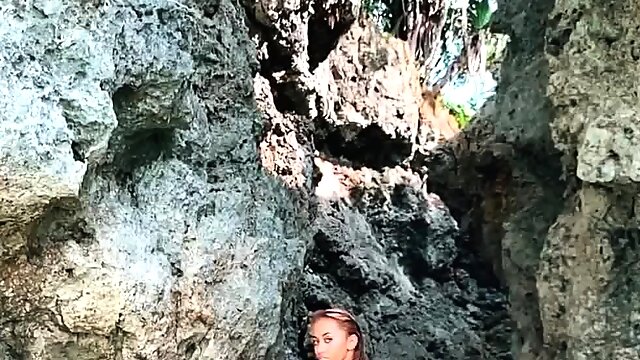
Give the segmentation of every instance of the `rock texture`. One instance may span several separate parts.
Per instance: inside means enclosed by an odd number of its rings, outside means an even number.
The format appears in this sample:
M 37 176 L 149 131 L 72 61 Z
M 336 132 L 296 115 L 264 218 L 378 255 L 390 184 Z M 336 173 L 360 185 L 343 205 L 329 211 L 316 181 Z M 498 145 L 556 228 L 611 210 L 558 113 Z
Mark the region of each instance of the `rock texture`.
M 254 101 L 252 83 L 257 66 L 255 51 L 246 31 L 243 10 L 230 1 L 185 2 L 175 1 L 92 1 L 44 0 L 25 3 L 9 1 L 0 5 L 0 85 L 1 96 L 0 141 L 0 359 L 263 359 L 271 347 L 278 346 L 281 318 L 289 294 L 281 290 L 291 285 L 304 257 L 306 212 L 282 186 L 259 169 L 255 138 L 260 120 Z
M 542 253 L 542 262 L 538 277 L 542 318 L 545 324 L 545 342 L 554 350 L 551 356 L 560 359 L 635 359 L 640 357 L 639 306 L 636 276 L 638 257 L 638 215 L 636 201 L 638 197 L 638 166 L 637 153 L 638 125 L 637 62 L 640 56 L 637 47 L 639 4 L 629 1 L 595 4 L 577 4 L 567 1 L 558 1 L 551 15 L 553 26 L 547 31 L 552 44 L 547 48 L 551 73 L 548 89 L 556 114 L 552 123 L 553 135 L 557 148 L 565 155 L 564 165 L 567 175 L 573 177 L 577 188 L 567 200 L 565 210 L 551 230 Z
M 454 135 L 456 129 L 440 127 L 425 109 L 416 71 L 404 43 L 380 36 L 368 22 L 358 23 L 359 3 L 346 1 L 319 2 L 145 1 L 98 1 L 40 0 L 28 3 L 6 2 L 0 5 L 2 119 L 0 125 L 0 357 L 6 359 L 297 359 L 305 356 L 306 311 L 333 304 L 347 306 L 357 313 L 367 331 L 372 359 L 403 355 L 410 358 L 508 358 L 505 295 L 469 274 L 476 262 L 460 252 L 461 233 L 443 202 L 425 189 L 424 178 L 407 167 L 417 150 L 434 146 L 438 138 Z
M 578 3 L 567 1 L 543 1 L 534 3 L 516 1 L 503 4 L 494 30 L 507 32 L 513 40 L 502 68 L 501 81 L 496 99 L 464 133 L 434 155 L 416 158 L 416 166 L 430 166 L 429 187 L 440 195 L 473 240 L 473 245 L 484 259 L 490 261 L 501 282 L 508 286 L 510 307 L 514 328 L 512 351 L 516 359 L 636 359 L 640 354 L 637 327 L 637 288 L 632 273 L 636 267 L 638 242 L 636 206 L 637 190 L 635 147 L 636 73 L 637 52 L 634 48 L 639 7 L 631 1 L 612 3 Z
M 503 61 L 498 95 L 462 133 L 423 87 L 405 43 L 379 34 L 359 13 L 359 1 L 192 0 L 134 1 L 37 0 L 30 2 L 4 1 L 0 10 L 0 359 L 307 359 L 309 350 L 305 337 L 308 311 L 334 304 L 353 310 L 366 330 L 371 359 L 635 359 L 640 356 L 638 290 L 633 273 L 638 263 L 637 173 L 636 74 L 638 5 L 631 1 L 592 4 L 563 1 L 512 1 L 501 4 L 494 29 L 510 35 L 509 56 Z
M 503 61 L 496 98 L 483 109 L 464 132 L 431 155 L 416 157 L 415 166 L 424 167 L 429 174 L 429 187 L 442 197 L 471 240 L 469 246 L 494 270 L 476 274 L 497 281 L 508 288 L 513 334 L 510 342 L 512 356 L 516 359 L 541 359 L 547 357 L 543 338 L 546 324 L 541 321 L 536 274 L 540 265 L 540 253 L 547 237 L 548 230 L 564 207 L 563 196 L 567 186 L 562 179 L 561 159 L 554 147 L 549 124 L 552 118 L 552 107 L 546 94 L 549 72 L 545 52 L 544 33 L 553 1 L 540 1 L 533 4 L 515 1 L 500 4 L 493 30 L 508 34 L 512 40 L 509 44 L 508 55 Z
M 430 151 L 444 138 L 452 137 L 456 132 L 432 99 L 424 97 L 416 69 L 405 42 L 380 36 L 367 20 L 356 21 L 343 28 L 344 35 L 335 34 L 335 49 L 317 64 L 309 57 L 311 65 L 287 68 L 275 67 L 276 59 L 301 58 L 294 47 L 283 49 L 278 45 L 294 43 L 302 25 L 317 30 L 312 19 L 302 23 L 298 17 L 279 17 L 277 26 L 297 31 L 280 32 L 276 38 L 268 29 L 255 26 L 257 47 L 263 50 L 261 71 L 256 82 L 256 97 L 266 120 L 265 133 L 260 145 L 262 161 L 266 169 L 298 192 L 305 193 L 311 204 L 314 235 L 307 251 L 298 295 L 284 324 L 285 336 L 296 347 L 278 357 L 289 359 L 311 359 L 305 337 L 308 311 L 330 306 L 343 306 L 353 310 L 366 330 L 373 360 L 402 356 L 412 359 L 509 359 L 509 330 L 505 296 L 492 280 L 476 278 L 472 273 L 483 264 L 462 245 L 465 241 L 456 222 L 440 199 L 426 188 L 425 177 L 411 169 L 411 160 L 418 151 Z M 356 18 L 346 10 L 346 19 Z M 318 3 L 315 14 L 323 13 Z

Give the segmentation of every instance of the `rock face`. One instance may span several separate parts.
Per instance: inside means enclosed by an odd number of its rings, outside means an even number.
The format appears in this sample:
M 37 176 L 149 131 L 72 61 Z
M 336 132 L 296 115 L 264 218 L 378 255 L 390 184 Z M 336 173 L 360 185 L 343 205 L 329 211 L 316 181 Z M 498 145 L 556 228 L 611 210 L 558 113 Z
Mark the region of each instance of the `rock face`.
M 418 151 L 433 148 L 439 138 L 452 136 L 457 129 L 440 127 L 426 109 L 416 70 L 404 43 L 380 36 L 367 21 L 356 22 L 360 3 L 346 1 L 302 2 L 160 1 L 88 1 L 42 0 L 25 5 L 11 2 L 1 5 L 2 120 L 0 124 L 0 277 L 0 356 L 7 359 L 296 359 L 305 357 L 306 312 L 327 305 L 347 306 L 361 318 L 373 359 L 399 356 L 427 359 L 508 358 L 506 298 L 492 283 L 471 274 L 480 263 L 460 245 L 465 240 L 445 205 L 425 188 L 424 176 L 410 169 L 410 160 Z
M 170 1 L 89 1 L 45 0 L 26 3 L 8 1 L 0 5 L 0 83 L 2 116 L 0 126 L 0 359 L 235 359 L 264 358 L 271 347 L 278 346 L 281 316 L 289 295 L 281 290 L 290 286 L 304 256 L 306 212 L 277 181 L 265 175 L 258 167 L 255 134 L 260 120 L 252 95 L 252 78 L 257 68 L 256 55 L 244 24 L 244 11 L 229 1 L 188 2 Z
M 480 256 L 491 261 L 501 281 L 508 286 L 511 316 L 514 321 L 513 354 L 517 359 L 637 359 L 640 355 L 640 341 L 637 333 L 638 287 L 632 274 L 637 266 L 637 171 L 635 150 L 637 126 L 634 115 L 637 105 L 635 90 L 637 53 L 635 45 L 639 5 L 629 1 L 607 4 L 541 1 L 536 3 L 515 1 L 502 4 L 496 29 L 508 33 L 514 41 L 510 44 L 509 58 L 504 60 L 497 99 L 465 133 L 431 157 L 418 158 L 415 166 L 430 166 L 430 188 L 441 196 L 454 215 L 471 235 Z
M 557 147 L 565 156 L 564 168 L 576 183 L 576 189 L 566 201 L 565 210 L 551 230 L 542 253 L 542 262 L 538 277 L 542 318 L 545 324 L 545 341 L 555 351 L 550 355 L 559 359 L 637 359 L 640 355 L 640 302 L 638 296 L 639 285 L 636 279 L 638 265 L 638 214 L 636 202 L 638 195 L 638 139 L 637 62 L 640 57 L 637 44 L 640 5 L 632 1 L 583 5 L 560 0 L 551 15 L 554 23 L 547 33 L 553 44 L 547 49 L 550 67 L 549 94 L 556 113 L 552 123 L 553 137 Z
M 637 187 L 638 178 L 635 73 L 638 4 L 629 1 L 607 4 L 577 4 L 567 1 L 513 1 L 501 4 L 495 29 L 512 37 L 495 101 L 462 134 L 421 86 L 406 43 L 378 34 L 368 21 L 358 17 L 360 1 L 141 0 L 123 1 L 38 0 L 30 2 L 5 1 L 0 7 L 0 351 L 1 359 L 309 359 L 305 336 L 308 311 L 331 305 L 345 306 L 355 312 L 366 332 L 372 359 L 634 359 L 640 357 L 638 289 L 633 272 L 638 266 Z
M 343 306 L 354 311 L 365 328 L 372 359 L 384 359 L 402 356 L 412 359 L 509 359 L 509 328 L 505 296 L 488 276 L 478 280 L 471 272 L 484 265 L 460 244 L 465 242 L 448 209 L 437 196 L 427 191 L 423 175 L 411 170 L 411 159 L 419 151 L 428 151 L 454 130 L 441 126 L 432 103 L 425 105 L 416 69 L 405 42 L 381 37 L 365 19 L 343 27 L 344 34 L 331 32 L 325 36 L 334 36 L 335 49 L 321 58 L 308 53 L 310 66 L 275 67 L 276 59 L 305 59 L 295 47 L 282 48 L 281 44 L 294 44 L 302 25 L 317 30 L 313 16 L 307 22 L 295 16 L 264 19 L 255 14 L 258 24 L 297 30 L 281 31 L 274 37 L 270 28 L 255 27 L 257 48 L 263 49 L 260 74 L 256 83 L 256 97 L 266 120 L 265 135 L 260 143 L 261 158 L 266 169 L 292 188 L 307 195 L 313 209 L 313 235 L 306 254 L 302 278 L 289 316 L 284 319 L 285 336 L 293 346 L 278 357 L 285 359 L 312 359 L 305 346 L 306 318 L 309 311 L 329 306 Z M 339 11 L 349 22 L 351 6 Z M 317 3 L 313 14 L 323 14 L 324 8 Z M 337 14 L 338 3 L 327 7 Z M 249 5 L 249 14 L 257 10 Z M 312 59 L 321 59 L 316 65 Z

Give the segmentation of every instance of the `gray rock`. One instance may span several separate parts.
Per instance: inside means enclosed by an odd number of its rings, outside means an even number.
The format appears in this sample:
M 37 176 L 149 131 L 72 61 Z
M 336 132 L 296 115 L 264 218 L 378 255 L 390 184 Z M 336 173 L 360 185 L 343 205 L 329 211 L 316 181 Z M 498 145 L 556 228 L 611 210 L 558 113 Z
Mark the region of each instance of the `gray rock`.
M 553 135 L 557 147 L 565 157 L 566 176 L 577 182 L 566 201 L 564 211 L 550 230 L 541 254 L 541 265 L 537 275 L 542 317 L 545 325 L 545 343 L 553 350 L 552 357 L 560 359 L 637 359 L 640 355 L 640 335 L 638 331 L 638 284 L 636 280 L 638 237 L 637 201 L 638 197 L 637 136 L 637 48 L 638 18 L 634 15 L 640 8 L 636 2 L 623 2 L 607 4 L 582 4 L 566 1 L 556 4 L 552 15 L 558 21 L 546 31 L 552 45 L 547 52 L 551 73 L 548 90 L 556 114 L 552 122 Z
M 259 106 L 265 112 L 266 134 L 260 145 L 262 158 L 267 169 L 297 192 L 311 191 L 315 233 L 306 253 L 304 275 L 289 313 L 283 319 L 285 349 L 274 353 L 276 359 L 311 359 L 305 338 L 308 311 L 333 305 L 345 307 L 355 312 L 366 331 L 372 360 L 401 356 L 411 359 L 436 359 L 507 358 L 509 331 L 505 296 L 498 290 L 477 282 L 466 270 L 467 266 L 457 244 L 461 239 L 457 223 L 437 196 L 425 191 L 424 178 L 404 166 L 393 165 L 409 162 L 418 135 L 419 105 L 423 100 L 414 65 L 403 42 L 383 39 L 367 21 L 351 25 L 337 42 L 337 48 L 318 64 L 311 75 L 293 65 L 284 69 L 273 66 L 281 57 L 296 56 L 280 46 L 294 42 L 301 33 L 297 17 L 281 17 L 277 22 L 297 24 L 270 37 L 271 29 L 261 29 L 257 37 L 258 48 L 267 50 L 260 55 L 262 71 L 257 87 Z M 333 36 L 339 31 L 324 33 L 314 27 L 320 34 Z M 302 106 L 300 99 L 313 99 Z M 311 189 L 306 188 L 312 172 Z M 397 109 L 404 110 L 404 117 L 397 114 Z M 375 90 L 374 84 L 387 84 Z M 315 150 L 313 162 L 307 160 Z
M 502 254 L 481 263 L 463 236 L 466 229 L 426 185 L 426 174 L 411 159 L 417 144 L 433 148 L 436 129 L 421 126 L 420 107 L 423 100 L 415 67 L 403 42 L 383 39 L 368 22 L 356 23 L 360 1 L 292 1 L 162 0 L 42 0 L 29 3 L 7 2 L 0 5 L 0 110 L 0 344 L 0 355 L 10 359 L 299 359 L 304 356 L 307 311 L 334 304 L 353 309 L 365 329 L 373 360 L 400 356 L 410 359 L 510 359 L 507 298 L 484 264 L 502 264 Z M 514 346 L 513 354 L 538 352 L 541 344 L 535 287 L 536 256 L 553 213 L 539 210 L 557 204 L 557 193 L 541 187 L 547 176 L 537 177 L 522 166 L 519 174 L 532 183 L 517 198 L 519 204 L 532 203 L 520 216 L 490 218 L 492 227 L 507 218 L 504 271 L 513 301 L 516 336 L 524 338 L 525 346 Z M 493 124 L 508 142 L 507 149 L 546 150 L 551 147 L 547 118 L 544 80 L 532 87 L 527 81 L 544 71 L 542 32 L 524 38 L 526 53 L 505 61 L 507 69 Z M 524 18 L 523 2 L 514 7 L 509 27 L 519 34 L 530 32 L 530 25 L 546 16 L 546 2 Z M 471 147 L 484 167 L 500 157 L 495 152 Z M 485 178 L 472 185 L 474 196 L 487 191 Z M 526 105 L 532 106 L 515 119 L 510 115 Z M 358 72 L 355 82 L 343 72 Z M 523 129 L 535 130 L 519 141 Z M 331 136 L 339 134 L 337 149 Z M 532 233 L 535 241 L 523 243 Z
M 277 181 L 265 176 L 256 163 L 257 110 L 250 96 L 256 57 L 243 22 L 243 12 L 229 1 L 203 3 L 172 1 L 37 1 L 28 6 L 11 2 L 0 5 L 0 41 L 1 90 L 0 153 L 3 168 L 0 177 L 0 305 L 0 348 L 7 359 L 136 359 L 225 359 L 262 358 L 279 341 L 280 319 L 291 294 L 285 293 L 302 265 L 306 213 Z

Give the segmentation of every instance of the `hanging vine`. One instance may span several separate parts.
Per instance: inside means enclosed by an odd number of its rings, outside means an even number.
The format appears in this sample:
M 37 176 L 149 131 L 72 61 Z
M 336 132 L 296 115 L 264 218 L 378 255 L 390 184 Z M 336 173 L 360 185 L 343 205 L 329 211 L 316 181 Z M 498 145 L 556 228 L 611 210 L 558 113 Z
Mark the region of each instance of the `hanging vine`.
M 490 24 L 495 5 L 493 0 L 364 0 L 364 10 L 373 16 L 377 23 L 386 31 L 401 39 L 408 41 L 410 48 L 421 67 L 424 82 L 435 92 L 439 92 L 443 87 L 460 73 L 473 74 L 484 69 L 486 65 L 485 51 L 482 51 L 487 34 L 486 29 Z

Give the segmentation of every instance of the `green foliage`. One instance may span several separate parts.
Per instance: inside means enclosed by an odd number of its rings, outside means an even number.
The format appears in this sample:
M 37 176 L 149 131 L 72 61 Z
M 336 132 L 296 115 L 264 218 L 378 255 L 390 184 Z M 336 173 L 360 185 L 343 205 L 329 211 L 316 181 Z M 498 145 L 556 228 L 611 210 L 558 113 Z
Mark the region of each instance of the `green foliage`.
M 462 129 L 467 126 L 470 122 L 472 118 L 471 111 L 464 106 L 465 105 L 456 104 L 443 100 L 443 106 L 448 109 L 451 114 L 453 115 L 457 122 L 460 129 Z
M 497 7 L 496 0 L 467 0 L 468 8 L 448 7 L 444 3 L 427 0 L 410 1 L 406 0 L 362 0 L 362 12 L 372 19 L 383 32 L 405 39 L 412 39 L 410 45 L 422 67 L 421 81 L 428 82 L 430 87 L 441 89 L 459 75 L 455 64 L 477 64 L 479 58 L 487 50 L 489 63 L 496 61 L 504 47 L 504 42 L 493 39 L 486 41 L 491 35 L 488 29 L 491 24 L 493 13 Z M 454 103 L 450 101 L 443 104 L 455 118 L 461 128 L 467 126 L 473 115 L 475 105 Z M 426 28 L 441 32 L 438 34 L 422 34 L 417 31 Z M 419 22 L 426 20 L 428 24 L 407 24 L 411 21 Z M 430 14 L 439 14 L 442 18 L 432 18 Z M 450 5 L 453 0 L 443 0 Z M 436 9 L 429 6 L 441 6 Z M 466 15 L 466 21 L 460 22 Z M 465 67 L 459 71 L 467 71 Z
M 489 0 L 480 0 L 473 2 L 469 10 L 472 28 L 477 31 L 486 28 L 490 24 L 493 13 L 490 5 Z
M 383 31 L 392 32 L 394 27 L 400 18 L 406 15 L 405 11 L 408 7 L 407 0 L 362 0 L 362 10 L 367 14 L 373 18 Z M 490 3 L 493 0 L 469 0 L 468 16 L 470 20 L 469 24 L 472 30 L 480 30 L 488 27 L 491 21 L 493 10 Z

